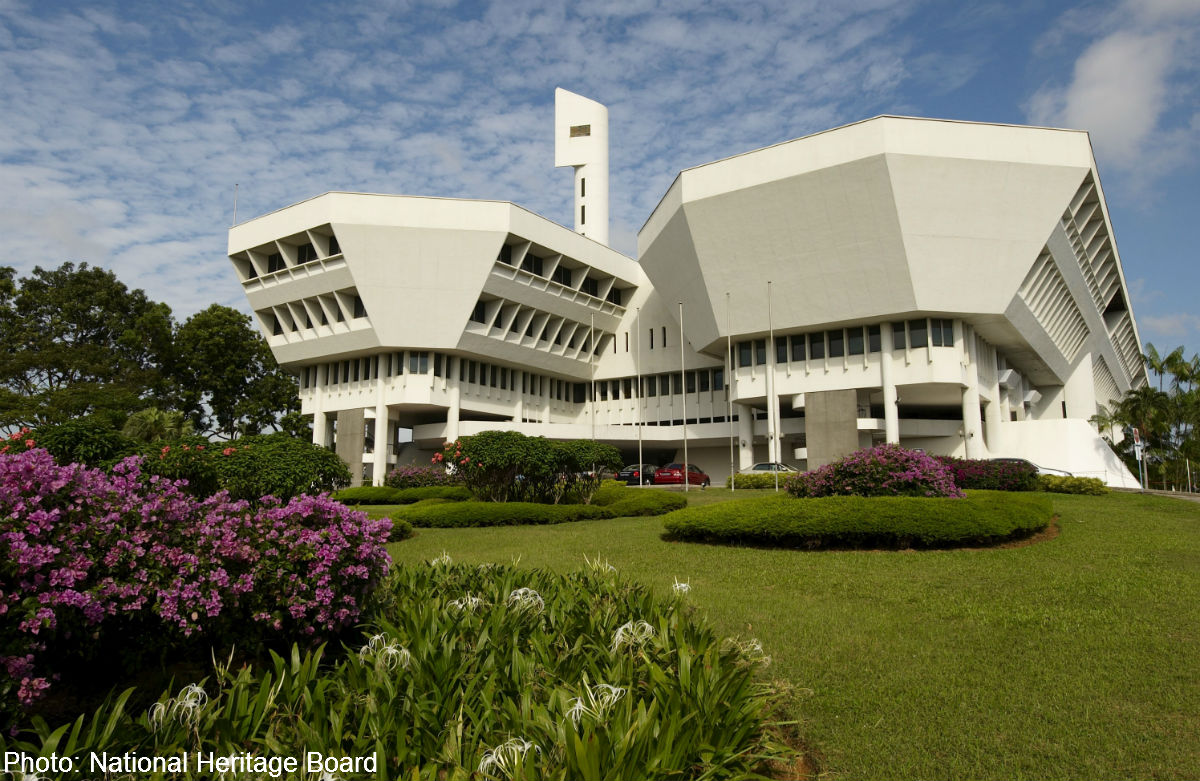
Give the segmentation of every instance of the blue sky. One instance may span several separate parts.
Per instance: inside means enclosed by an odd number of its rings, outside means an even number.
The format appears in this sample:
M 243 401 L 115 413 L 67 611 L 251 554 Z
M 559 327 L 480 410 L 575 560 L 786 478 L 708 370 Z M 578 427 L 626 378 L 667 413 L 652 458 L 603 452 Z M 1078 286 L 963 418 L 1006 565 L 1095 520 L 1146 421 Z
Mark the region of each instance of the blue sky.
M 511 200 L 559 222 L 570 225 L 571 171 L 552 168 L 553 89 L 559 85 L 609 105 L 612 148 L 612 245 L 633 255 L 637 230 L 679 169 L 882 113 L 1074 127 L 1090 130 L 1142 337 L 1160 348 L 1200 349 L 1200 265 L 1194 236 L 1200 193 L 1200 0 L 1125 0 L 1072 4 L 1028 1 L 796 0 L 618 0 L 589 3 L 499 2 L 212 2 L 0 0 L 0 228 L 5 238 L 0 262 L 24 272 L 72 259 L 114 269 L 123 281 L 167 302 L 181 319 L 214 301 L 247 309 L 224 252 L 237 182 L 241 220 L 334 189 Z

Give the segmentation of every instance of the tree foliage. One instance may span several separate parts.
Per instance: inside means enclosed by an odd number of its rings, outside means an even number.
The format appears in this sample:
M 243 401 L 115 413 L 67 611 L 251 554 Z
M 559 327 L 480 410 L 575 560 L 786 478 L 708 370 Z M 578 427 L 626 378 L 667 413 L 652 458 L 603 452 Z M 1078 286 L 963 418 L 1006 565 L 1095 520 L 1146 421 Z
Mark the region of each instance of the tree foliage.
M 90 415 L 119 425 L 130 412 L 167 396 L 172 350 L 173 319 L 168 306 L 150 300 L 142 290 L 129 290 L 111 271 L 67 262 L 55 270 L 36 267 L 30 275 L 17 281 L 13 268 L 0 268 L 0 427 L 44 426 Z
M 298 410 L 297 385 L 294 378 L 279 369 L 266 342 L 252 327 L 249 317 L 229 307 L 214 304 L 189 318 L 178 330 L 175 340 L 177 355 L 180 405 L 198 429 L 231 439 L 240 434 L 254 434 L 280 425 L 280 415 Z

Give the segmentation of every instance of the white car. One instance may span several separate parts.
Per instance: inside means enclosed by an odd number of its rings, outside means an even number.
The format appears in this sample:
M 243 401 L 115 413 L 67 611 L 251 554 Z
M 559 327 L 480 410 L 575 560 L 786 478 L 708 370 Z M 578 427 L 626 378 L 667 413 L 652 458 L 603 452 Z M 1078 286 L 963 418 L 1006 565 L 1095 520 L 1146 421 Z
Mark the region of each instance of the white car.
M 740 474 L 760 474 L 764 473 L 769 474 L 774 472 L 785 473 L 797 473 L 799 470 L 786 464 L 775 462 L 761 462 L 755 464 L 748 468 L 741 470 Z

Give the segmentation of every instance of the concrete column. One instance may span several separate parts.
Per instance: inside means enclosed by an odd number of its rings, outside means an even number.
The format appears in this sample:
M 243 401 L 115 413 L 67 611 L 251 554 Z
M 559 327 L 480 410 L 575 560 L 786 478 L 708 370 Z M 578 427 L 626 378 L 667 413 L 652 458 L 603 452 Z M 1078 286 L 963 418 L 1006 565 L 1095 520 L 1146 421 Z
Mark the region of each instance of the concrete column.
M 768 462 L 782 462 L 779 451 L 780 435 L 780 429 L 779 403 L 776 391 L 776 349 L 773 339 L 768 339 L 767 349 L 766 388 L 766 399 L 768 416 L 767 420 L 768 432 Z
M 1000 441 L 1000 426 L 1005 419 L 1002 415 L 1002 409 L 1000 401 L 1002 394 L 999 383 L 999 369 L 996 351 L 991 349 L 985 359 L 991 369 L 991 382 L 989 388 L 991 400 L 985 408 L 985 422 L 986 446 L 990 452 L 994 452 Z
M 336 453 L 347 466 L 351 474 L 351 486 L 359 486 L 362 482 L 362 471 L 364 444 L 364 414 L 361 408 L 338 411 L 337 419 Z
M 458 439 L 460 435 L 461 397 L 461 389 L 458 381 L 452 379 L 448 387 L 449 403 L 447 413 L 446 440 L 452 442 Z
M 734 410 L 738 417 L 737 425 L 738 437 L 739 470 L 750 467 L 754 462 L 753 442 L 754 412 L 752 408 L 741 404 L 734 404 Z
M 963 431 L 967 458 L 973 459 L 986 458 L 986 448 L 984 444 L 978 380 L 978 368 L 975 352 L 974 330 L 964 324 L 963 332 L 965 363 L 964 369 L 966 386 L 963 390 L 962 399 Z
M 893 373 L 893 359 L 894 341 L 891 323 L 882 323 L 881 330 L 880 380 L 882 389 L 885 426 L 885 439 L 887 443 L 899 444 L 898 396 Z
M 373 485 L 382 486 L 387 473 L 388 461 L 389 430 L 388 409 L 385 399 L 385 388 L 383 378 L 377 376 L 376 380 L 377 392 L 374 427 L 373 480 Z
M 328 422 L 324 412 L 323 386 L 321 382 L 321 373 L 326 367 L 318 365 L 314 368 L 313 399 L 314 414 L 312 427 L 313 431 L 313 443 L 321 447 L 326 447 L 328 443 Z

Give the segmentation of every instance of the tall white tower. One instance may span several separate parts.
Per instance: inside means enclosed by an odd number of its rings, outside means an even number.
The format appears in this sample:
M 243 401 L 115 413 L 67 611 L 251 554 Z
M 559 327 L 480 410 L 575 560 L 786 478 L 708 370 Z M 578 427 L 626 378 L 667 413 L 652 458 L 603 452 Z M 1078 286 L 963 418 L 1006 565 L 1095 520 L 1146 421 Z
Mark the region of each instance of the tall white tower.
M 607 246 L 609 239 L 609 172 L 608 113 L 606 107 L 594 101 L 561 88 L 555 88 L 555 167 L 573 166 L 575 172 L 574 191 L 575 230 Z

